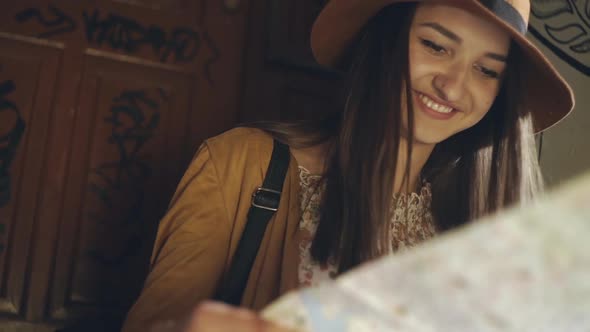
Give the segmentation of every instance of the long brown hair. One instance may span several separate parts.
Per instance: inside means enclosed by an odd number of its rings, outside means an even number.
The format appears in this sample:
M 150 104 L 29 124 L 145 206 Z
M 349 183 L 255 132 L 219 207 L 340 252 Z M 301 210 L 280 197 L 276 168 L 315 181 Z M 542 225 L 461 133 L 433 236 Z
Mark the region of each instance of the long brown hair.
M 326 141 L 330 142 L 324 177 L 326 184 L 322 197 L 320 220 L 311 249 L 312 257 L 323 264 L 332 259 L 337 262 L 341 273 L 367 260 L 389 252 L 391 246 L 389 221 L 400 141 L 402 112 L 402 95 L 411 96 L 409 73 L 408 46 L 409 31 L 416 7 L 416 3 L 401 3 L 386 7 L 367 24 L 349 54 L 348 89 L 343 113 L 331 116 L 313 126 L 297 124 L 258 124 L 260 128 L 267 130 L 277 138 L 295 147 L 311 146 Z M 438 231 L 450 229 L 511 204 L 529 200 L 543 187 L 537 160 L 531 117 L 521 99 L 524 84 L 520 80 L 519 70 L 521 58 L 518 47 L 512 45 L 508 59 L 507 73 L 498 95 L 490 110 L 478 124 L 438 144 L 422 171 L 422 178 L 430 183 L 432 188 L 432 211 Z M 408 112 L 407 155 L 405 174 L 409 174 L 412 150 L 413 132 L 412 98 L 405 98 Z

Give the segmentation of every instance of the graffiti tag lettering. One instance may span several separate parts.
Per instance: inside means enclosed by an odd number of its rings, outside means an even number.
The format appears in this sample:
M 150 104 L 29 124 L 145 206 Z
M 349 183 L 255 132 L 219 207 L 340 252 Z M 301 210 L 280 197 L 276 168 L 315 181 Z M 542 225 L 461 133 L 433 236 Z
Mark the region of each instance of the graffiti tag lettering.
M 11 79 L 0 83 L 0 118 L 14 120 L 8 123 L 15 123 L 6 131 L 0 128 L 0 208 L 6 206 L 9 202 L 11 198 L 11 180 L 9 170 L 12 162 L 16 154 L 17 149 L 24 133 L 25 127 L 25 123 L 19 112 L 17 105 L 13 102 L 4 98 L 10 93 L 15 90 L 15 84 Z M 5 234 L 5 226 L 0 220 L 0 234 Z M 4 251 L 4 244 L 0 242 L 0 251 Z M 2 113 L 9 112 L 8 116 Z
M 93 178 L 88 189 L 93 196 L 100 205 L 100 211 L 90 211 L 88 215 L 90 219 L 101 224 L 110 224 L 109 229 L 116 229 L 120 232 L 121 244 L 116 251 L 107 253 L 98 249 L 89 251 L 89 256 L 103 265 L 118 266 L 124 263 L 126 259 L 136 254 L 142 242 L 141 230 L 142 224 L 142 211 L 144 207 L 144 187 L 152 172 L 150 165 L 139 156 L 139 152 L 154 135 L 160 121 L 160 104 L 156 98 L 148 96 L 147 90 L 126 90 L 113 99 L 113 103 L 110 109 L 110 115 L 103 120 L 111 126 L 111 133 L 108 139 L 108 143 L 114 146 L 118 153 L 118 160 L 102 163 L 92 171 Z M 168 99 L 167 95 L 162 89 L 158 89 L 157 94 L 164 102 Z
M 154 25 L 145 27 L 133 19 L 115 14 L 111 13 L 102 19 L 98 10 L 94 10 L 91 15 L 84 11 L 83 16 L 88 41 L 100 45 L 106 43 L 115 50 L 120 50 L 130 53 L 137 53 L 142 45 L 150 45 L 155 53 L 159 56 L 160 61 L 166 62 L 171 55 L 174 55 L 174 61 L 185 62 L 195 59 L 198 53 L 201 41 L 199 35 L 196 31 L 186 28 L 179 27 L 174 29 L 169 33 L 162 28 Z
M 75 31 L 77 27 L 76 22 L 68 15 L 58 8 L 51 5 L 48 5 L 49 16 L 45 17 L 38 8 L 28 8 L 21 11 L 16 14 L 15 18 L 19 23 L 23 23 L 32 19 L 36 19 L 47 31 L 43 32 L 38 35 L 38 38 L 45 38 L 70 32 Z
M 16 154 L 17 149 L 24 133 L 25 127 L 25 122 L 21 116 L 18 107 L 14 103 L 4 97 L 16 89 L 13 80 L 9 80 L 0 83 L 0 113 L 9 112 L 7 117 L 5 113 L 3 119 L 11 119 L 14 124 L 5 132 L 0 132 L 0 207 L 6 206 L 10 199 L 10 190 L 11 184 L 9 170 L 11 164 Z
M 85 31 L 85 37 L 89 43 L 99 46 L 106 45 L 115 50 L 131 54 L 137 54 L 145 46 L 150 47 L 161 62 L 167 62 L 170 58 L 174 62 L 189 62 L 196 59 L 203 45 L 212 53 L 204 62 L 204 76 L 209 83 L 214 84 L 211 72 L 211 67 L 220 57 L 220 52 L 214 41 L 209 35 L 206 29 L 199 31 L 186 27 L 176 27 L 172 29 L 166 29 L 157 25 L 145 25 L 132 18 L 113 13 L 102 16 L 99 10 L 95 9 L 91 12 L 83 11 L 82 15 Z M 27 8 L 17 13 L 14 18 L 19 24 L 34 20 L 41 24 L 46 30 L 38 34 L 37 38 L 47 38 L 60 35 L 77 30 L 78 25 L 75 20 L 60 9 L 48 4 L 48 13 L 43 14 L 40 8 Z

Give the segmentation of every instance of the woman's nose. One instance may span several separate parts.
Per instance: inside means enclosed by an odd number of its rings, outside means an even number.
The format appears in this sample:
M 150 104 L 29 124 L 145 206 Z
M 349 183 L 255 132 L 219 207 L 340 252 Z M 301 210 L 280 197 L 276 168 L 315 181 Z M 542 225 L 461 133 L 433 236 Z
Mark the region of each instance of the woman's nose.
M 451 68 L 446 72 L 442 72 L 436 75 L 433 80 L 433 87 L 439 98 L 452 102 L 456 102 L 460 100 L 463 96 L 465 92 L 466 86 L 466 78 L 467 74 L 465 70 L 461 70 L 456 68 Z

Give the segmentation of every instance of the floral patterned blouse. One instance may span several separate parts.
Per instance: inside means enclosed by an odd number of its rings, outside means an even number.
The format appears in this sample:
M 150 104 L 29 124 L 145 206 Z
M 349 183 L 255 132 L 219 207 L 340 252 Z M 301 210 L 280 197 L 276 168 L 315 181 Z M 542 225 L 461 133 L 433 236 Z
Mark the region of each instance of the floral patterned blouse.
M 324 266 L 312 260 L 310 249 L 319 221 L 319 208 L 321 197 L 325 184 L 319 175 L 313 175 L 303 167 L 299 166 L 299 173 L 301 190 L 300 197 L 302 215 L 299 226 L 301 239 L 299 244 L 300 256 L 298 275 L 300 286 L 316 286 L 323 281 L 337 277 L 337 267 L 335 263 L 330 261 Z M 418 193 L 396 194 L 392 202 L 393 214 L 391 222 L 392 246 L 392 252 L 396 252 L 413 246 L 429 238 L 433 237 L 436 231 L 430 207 L 431 203 L 431 191 L 429 183 L 425 183 Z

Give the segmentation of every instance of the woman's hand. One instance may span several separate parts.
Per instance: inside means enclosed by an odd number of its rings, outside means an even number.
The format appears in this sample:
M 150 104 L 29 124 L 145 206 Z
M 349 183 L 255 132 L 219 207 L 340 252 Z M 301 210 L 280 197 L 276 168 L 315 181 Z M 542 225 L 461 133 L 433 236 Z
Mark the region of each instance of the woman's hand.
M 206 301 L 199 305 L 193 312 L 184 328 L 180 328 L 175 324 L 163 324 L 154 329 L 153 332 L 222 332 L 226 331 L 233 332 L 294 332 L 294 331 L 264 320 L 258 316 L 255 312 L 245 309 L 231 306 L 218 302 Z

